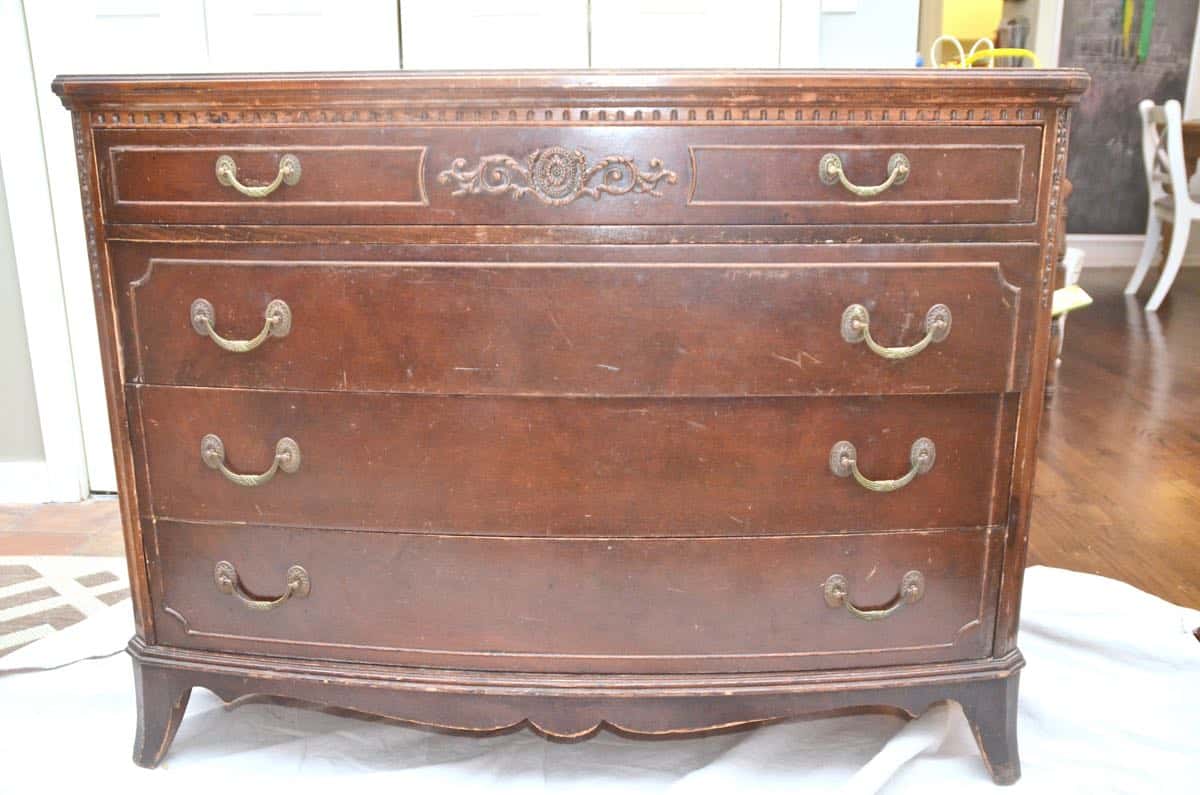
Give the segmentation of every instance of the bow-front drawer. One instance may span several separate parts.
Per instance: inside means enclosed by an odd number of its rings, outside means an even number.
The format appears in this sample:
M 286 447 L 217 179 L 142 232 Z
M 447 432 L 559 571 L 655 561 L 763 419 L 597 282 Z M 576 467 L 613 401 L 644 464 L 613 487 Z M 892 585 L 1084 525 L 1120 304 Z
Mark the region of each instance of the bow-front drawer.
M 1017 397 L 989 395 L 799 398 L 569 398 L 370 395 L 351 393 L 137 387 L 153 514 L 165 518 L 495 535 L 758 535 L 806 531 L 883 530 L 993 525 L 1006 518 Z
M 1013 391 L 1028 377 L 1026 363 L 1036 291 L 1008 283 L 998 263 L 727 265 L 642 265 L 473 263 L 464 265 L 286 261 L 231 261 L 134 257 L 117 251 L 122 268 L 134 276 L 123 297 L 131 378 L 154 384 L 416 393 L 647 396 L 730 396 Z M 1015 279 L 1031 279 L 1031 269 L 1013 269 Z
M 193 647 L 308 657 L 494 670 L 651 672 L 770 671 L 984 657 L 989 649 L 997 573 L 988 561 L 999 553 L 1000 530 L 950 530 L 922 533 L 715 539 L 570 539 L 498 538 L 329 531 L 265 526 L 195 525 L 159 521 L 156 528 L 159 642 Z
M 151 130 L 101 130 L 96 133 L 107 220 L 118 223 L 331 224 L 871 224 L 1033 223 L 1036 217 L 1043 128 L 1041 124 L 781 126 L 766 127 L 631 123 L 605 126 L 396 127 L 384 126 Z

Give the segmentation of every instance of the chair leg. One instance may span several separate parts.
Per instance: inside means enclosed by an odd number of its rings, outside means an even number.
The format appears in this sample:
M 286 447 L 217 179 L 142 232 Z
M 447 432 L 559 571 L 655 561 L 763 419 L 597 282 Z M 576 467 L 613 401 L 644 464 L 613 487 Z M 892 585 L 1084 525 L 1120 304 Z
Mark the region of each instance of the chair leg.
M 1146 306 L 1147 311 L 1157 311 L 1165 298 L 1176 277 L 1184 256 L 1190 232 L 1191 219 L 1183 218 L 1178 218 L 1172 231 L 1170 247 L 1162 271 L 1160 278 Z
M 1124 289 L 1124 294 L 1129 295 L 1136 294 L 1156 256 L 1161 243 L 1162 231 L 1162 220 L 1151 210 L 1146 230 L 1145 240 L 1138 263 L 1129 281 Z

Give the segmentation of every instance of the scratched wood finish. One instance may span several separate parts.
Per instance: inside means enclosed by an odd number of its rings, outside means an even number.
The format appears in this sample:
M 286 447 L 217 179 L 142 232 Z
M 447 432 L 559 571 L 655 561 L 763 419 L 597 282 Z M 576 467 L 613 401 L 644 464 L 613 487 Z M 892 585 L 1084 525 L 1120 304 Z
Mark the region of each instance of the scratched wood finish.
M 552 735 L 583 736 L 605 723 L 645 732 L 696 730 L 854 706 L 894 706 L 915 715 L 940 698 L 961 701 L 996 782 L 1019 777 L 1015 732 L 1019 598 L 1048 338 L 1048 298 L 1058 237 L 1069 111 L 1088 83 L 1080 71 L 958 70 L 952 72 L 540 73 L 60 78 L 54 85 L 73 115 L 134 597 L 139 765 L 161 760 L 197 684 L 232 699 L 252 692 L 298 697 L 441 726 L 492 730 L 525 721 Z M 914 342 L 928 302 L 953 306 L 952 336 L 911 361 L 882 363 L 829 328 L 850 300 L 869 306 L 875 336 L 890 346 Z M 202 287 L 229 336 L 249 336 L 271 297 L 295 304 L 295 331 L 249 355 L 220 354 L 189 325 L 185 307 Z M 938 440 L 936 467 L 895 494 L 871 494 L 828 471 L 828 446 L 843 436 L 854 441 L 868 476 L 900 475 L 915 433 Z M 221 432 L 234 469 L 266 468 L 275 438 L 291 433 L 304 450 L 301 471 L 241 492 L 199 461 L 199 434 Z M 818 598 L 828 568 L 845 574 L 868 607 L 888 604 L 910 559 L 929 570 L 926 597 L 882 621 L 862 622 Z M 313 566 L 313 593 L 268 612 L 248 611 L 212 581 L 216 559 L 233 560 L 257 597 L 280 594 L 282 566 Z M 215 157 L 233 155 L 244 183 L 269 183 L 285 153 L 302 158 L 302 180 L 256 200 L 216 183 Z M 910 158 L 909 179 L 869 198 L 820 181 L 817 165 L 828 151 L 858 184 L 883 182 L 893 153 Z M 920 649 L 925 640 L 954 637 L 952 645 Z
M 160 520 L 155 535 L 161 559 L 162 621 L 167 642 L 191 647 L 340 659 L 351 658 L 400 664 L 490 669 L 502 660 L 506 671 L 655 673 L 794 670 L 853 666 L 880 653 L 910 663 L 980 657 L 990 644 L 989 599 L 995 584 L 987 560 L 1000 533 L 983 529 L 935 531 L 912 535 L 860 533 L 786 538 L 640 539 L 488 538 L 339 532 L 252 525 L 192 525 Z M 312 592 L 272 612 L 246 611 L 230 596 L 214 598 L 213 567 L 222 558 L 234 563 L 246 591 L 265 597 L 284 593 L 287 567 L 302 564 L 311 576 Z M 895 601 L 904 573 L 916 569 L 925 576 L 925 594 L 884 623 L 867 623 L 825 603 L 821 586 L 832 573 L 846 576 L 854 603 L 874 607 Z M 491 598 L 480 601 L 476 589 L 485 589 Z M 718 604 L 722 610 L 709 612 L 700 606 Z
M 669 245 L 505 245 L 501 251 L 491 245 L 326 244 L 135 242 L 109 241 L 130 382 L 457 394 L 681 395 L 930 393 L 1017 390 L 1026 376 L 1039 300 L 1041 260 L 1035 245 Z M 911 344 L 920 338 L 926 311 L 940 299 L 955 313 L 950 336 L 913 359 L 891 363 L 840 337 L 841 312 L 856 301 L 870 308 L 874 335 L 885 345 Z M 189 329 L 190 302 L 201 295 L 214 302 L 218 330 L 232 337 L 261 330 L 264 306 L 275 296 L 288 300 L 296 320 L 287 338 L 270 340 L 251 355 L 229 354 Z M 337 240 L 360 227 L 326 233 Z M 1014 340 L 1008 349 L 995 344 L 998 339 Z
M 142 387 L 139 392 L 153 515 L 170 518 L 502 535 L 735 535 L 859 529 L 901 529 L 987 525 L 1005 520 L 1016 404 L 997 395 L 915 397 L 704 399 L 577 399 L 405 396 Z M 934 467 L 899 492 L 878 495 L 830 472 L 830 449 L 841 439 L 856 445 L 860 470 L 873 479 L 897 478 L 909 471 L 911 444 L 924 436 L 937 445 Z M 233 485 L 201 461 L 200 441 L 211 432 L 223 439 L 229 469 L 242 473 L 263 472 L 270 466 L 278 438 L 294 438 L 303 455 L 300 469 L 254 489 Z
M 960 702 L 983 752 L 986 768 L 998 783 L 1012 783 L 1021 775 L 1014 729 L 1003 717 L 1015 710 L 1021 659 L 1016 651 L 988 664 L 965 662 L 913 666 L 905 679 L 895 680 L 887 669 L 862 668 L 848 671 L 760 675 L 661 677 L 607 677 L 602 687 L 579 688 L 577 676 L 462 674 L 454 685 L 416 668 L 393 668 L 387 677 L 376 676 L 378 666 L 311 664 L 295 659 L 246 654 L 231 655 L 160 646 L 149 647 L 136 636 L 129 645 L 139 697 L 138 712 L 141 723 L 155 731 L 139 737 L 138 758 L 148 762 L 158 759 L 179 724 L 192 687 L 204 687 L 230 703 L 247 692 L 293 699 L 307 688 L 296 684 L 320 678 L 322 697 L 347 708 L 428 726 L 447 726 L 492 731 L 526 727 L 552 737 L 589 738 L 605 727 L 636 734 L 667 736 L 704 729 L 725 729 L 817 714 L 844 714 L 848 709 L 891 710 L 914 717 L 946 699 Z M 658 696 L 648 699 L 641 690 L 653 686 Z
M 1030 119 L 1024 125 L 998 125 L 983 129 L 929 129 L 901 126 L 874 126 L 747 129 L 732 143 L 726 129 L 689 125 L 489 128 L 397 127 L 291 129 L 252 126 L 227 130 L 107 130 L 97 134 L 97 160 L 112 221 L 130 223 L 395 223 L 518 224 L 545 222 L 548 207 L 533 191 L 517 195 L 515 190 L 533 185 L 534 155 L 556 148 L 582 154 L 587 168 L 615 155 L 629 162 L 581 181 L 580 188 L 644 181 L 629 193 L 584 195 L 552 209 L 557 224 L 703 223 L 1033 223 L 1041 146 L 1040 126 Z M 823 184 L 818 163 L 827 152 L 840 156 L 848 179 L 867 186 L 887 179 L 889 158 L 899 151 L 909 158 L 912 172 L 902 184 L 872 198 L 857 197 L 840 184 Z M 222 153 L 234 158 L 243 183 L 260 186 L 272 182 L 286 153 L 301 160 L 301 179 L 261 199 L 249 198 L 214 180 L 215 162 Z
M 1029 346 L 1017 346 L 1022 290 L 1006 281 L 998 263 L 853 266 L 816 264 L 720 266 L 684 263 L 668 268 L 638 265 L 466 263 L 456 266 L 297 260 L 149 259 L 142 274 L 128 287 L 129 357 L 139 382 L 160 384 L 452 394 L 639 395 L 657 396 L 997 392 L 1015 390 L 1015 361 Z M 946 304 L 953 316 L 949 335 L 912 360 L 889 361 L 841 336 L 842 311 L 854 303 L 868 308 L 873 338 L 888 346 L 912 345 L 925 337 L 925 314 L 936 304 Z M 251 354 L 229 353 L 187 327 L 191 303 L 202 296 L 213 305 L 219 334 L 250 339 L 263 327 L 265 306 L 274 299 L 286 300 L 294 319 L 288 336 L 271 339 Z

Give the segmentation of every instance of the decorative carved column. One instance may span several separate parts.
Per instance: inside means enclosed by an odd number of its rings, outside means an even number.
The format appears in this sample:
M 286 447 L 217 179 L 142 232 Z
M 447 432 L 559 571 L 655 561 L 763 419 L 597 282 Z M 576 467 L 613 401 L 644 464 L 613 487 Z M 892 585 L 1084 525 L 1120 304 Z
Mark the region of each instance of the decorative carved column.
M 1056 393 L 1058 370 L 1061 364 L 1061 356 L 1065 329 L 1066 315 L 1051 319 L 1051 331 L 1045 388 L 1046 397 L 1050 398 Z M 1065 286 L 1066 274 L 1063 261 L 1066 250 L 1066 238 L 1067 202 L 1073 189 L 1072 183 L 1064 175 L 1061 198 L 1062 208 L 1059 215 L 1056 236 L 1058 242 L 1057 263 L 1054 280 L 1054 290 Z

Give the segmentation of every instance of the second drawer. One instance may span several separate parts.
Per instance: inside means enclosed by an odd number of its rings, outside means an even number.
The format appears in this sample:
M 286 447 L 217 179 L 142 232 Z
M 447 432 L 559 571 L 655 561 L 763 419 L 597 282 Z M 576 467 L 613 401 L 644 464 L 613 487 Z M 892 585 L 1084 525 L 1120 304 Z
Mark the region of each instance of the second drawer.
M 140 387 L 138 393 L 153 513 L 168 518 L 493 535 L 741 535 L 853 529 L 876 530 L 995 525 L 1005 518 L 1017 397 L 1008 395 L 893 396 L 889 397 L 624 399 L 411 396 Z
M 161 384 L 416 393 L 665 396 L 994 392 L 1021 389 L 1027 341 L 1032 339 L 1036 291 L 1008 283 L 1005 278 L 1028 279 L 1033 268 L 1002 269 L 997 262 L 766 264 L 436 264 L 150 258 L 121 251 L 123 268 L 137 275 L 126 291 L 127 355 L 137 381 Z

